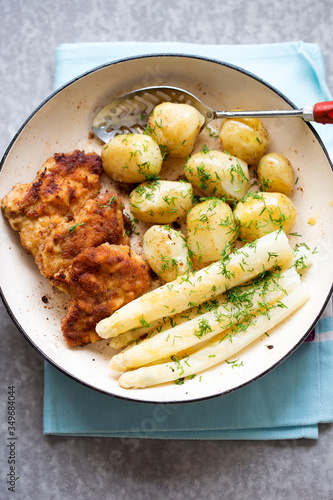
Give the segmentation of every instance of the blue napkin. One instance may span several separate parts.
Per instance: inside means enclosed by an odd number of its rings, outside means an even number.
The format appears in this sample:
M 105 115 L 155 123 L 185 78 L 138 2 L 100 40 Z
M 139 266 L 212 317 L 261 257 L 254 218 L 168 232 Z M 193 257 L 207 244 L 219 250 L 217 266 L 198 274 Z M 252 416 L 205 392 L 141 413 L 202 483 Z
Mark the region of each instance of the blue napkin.
M 235 392 L 213 399 L 201 402 L 172 405 L 147 404 L 127 401 L 104 395 L 75 382 L 45 361 L 44 406 L 44 434 L 179 439 L 254 439 L 258 440 L 307 438 L 314 439 L 318 438 L 318 423 L 333 422 L 333 322 L 332 301 L 330 301 L 317 325 L 314 340 L 301 345 L 298 350 L 281 365 L 257 381 Z M 325 80 L 325 70 L 321 51 L 318 45 L 299 42 L 263 45 L 204 45 L 168 42 L 162 43 L 113 42 L 107 43 L 63 44 L 56 51 L 56 64 L 55 88 L 95 66 L 126 57 L 145 54 L 170 53 L 194 54 L 233 63 L 253 72 L 284 92 L 298 106 L 318 101 L 331 99 Z M 329 152 L 333 152 L 333 139 L 328 128 L 321 125 L 315 125 Z

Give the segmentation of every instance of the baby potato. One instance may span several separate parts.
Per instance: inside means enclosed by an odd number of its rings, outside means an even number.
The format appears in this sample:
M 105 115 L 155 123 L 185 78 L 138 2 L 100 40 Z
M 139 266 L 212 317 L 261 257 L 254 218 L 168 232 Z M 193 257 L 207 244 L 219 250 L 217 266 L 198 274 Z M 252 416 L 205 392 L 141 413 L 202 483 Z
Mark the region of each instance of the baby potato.
M 218 260 L 228 255 L 231 251 L 233 241 L 237 238 L 236 224 L 232 210 L 227 203 L 217 198 L 210 198 L 194 206 L 189 212 L 186 219 L 187 231 L 187 244 L 195 259 L 199 262 L 208 262 Z
M 294 205 L 290 199 L 285 195 L 281 193 L 261 193 L 255 192 L 248 195 L 245 200 L 237 204 L 234 210 L 234 215 L 239 225 L 238 229 L 240 238 L 252 241 L 278 229 L 282 229 L 286 233 L 290 232 L 296 217 L 296 210 Z
M 152 179 L 160 172 L 162 165 L 162 155 L 159 146 L 150 136 L 141 134 L 126 134 L 122 135 L 118 135 L 111 139 L 109 143 L 102 149 L 101 156 L 103 167 L 105 171 L 111 178 L 127 183 L 137 183 Z
M 175 157 L 187 157 L 193 149 L 202 125 L 204 122 L 204 117 L 193 107 L 187 104 L 165 102 L 156 106 L 148 120 L 148 132 L 159 145 L 165 156 L 169 155 Z
M 210 150 L 206 148 L 190 157 L 184 167 L 184 172 L 186 177 L 189 182 L 207 196 L 224 197 L 233 200 L 239 200 L 244 197 L 250 187 L 248 167 L 244 161 L 225 153 L 215 150 Z
M 292 192 L 294 184 L 294 173 L 292 165 L 290 161 L 282 155 L 274 152 L 264 155 L 259 162 L 257 169 L 258 176 L 262 189 L 269 192 L 279 192 L 287 195 Z
M 168 282 L 175 280 L 178 276 L 183 275 L 187 270 L 191 268 L 191 263 L 185 238 L 180 231 L 176 231 L 168 226 L 164 226 L 154 225 L 146 231 L 143 240 L 143 247 L 146 259 L 153 271 L 164 280 Z
M 129 199 L 131 211 L 136 218 L 143 221 L 152 223 L 167 224 L 175 221 L 184 217 L 192 205 L 193 192 L 191 184 L 187 182 L 183 182 L 160 180 L 149 182 L 145 182 L 136 187 L 131 193 Z
M 270 140 L 268 132 L 259 118 L 231 118 L 223 120 L 219 132 L 219 137 L 224 149 L 231 154 L 245 161 L 250 165 L 256 164 L 265 153 L 268 147 Z

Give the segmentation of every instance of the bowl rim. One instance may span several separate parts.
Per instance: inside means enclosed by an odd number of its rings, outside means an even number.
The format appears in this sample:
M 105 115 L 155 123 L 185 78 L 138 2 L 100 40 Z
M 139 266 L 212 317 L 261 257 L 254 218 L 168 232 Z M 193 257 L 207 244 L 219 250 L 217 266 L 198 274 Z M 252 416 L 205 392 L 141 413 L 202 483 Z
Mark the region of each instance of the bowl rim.
M 164 401 L 152 401 L 133 398 L 111 393 L 96 387 L 77 378 L 53 360 L 36 345 L 21 325 L 12 310 L 0 285 L 0 296 L 5 307 L 12 321 L 19 331 L 32 347 L 52 366 L 76 382 L 90 389 L 98 392 L 107 396 L 123 400 L 153 405 L 158 404 L 183 404 L 203 401 L 213 399 L 236 391 L 254 382 L 273 370 L 285 361 L 289 356 L 293 354 L 309 335 L 318 322 L 333 293 L 333 283 L 328 294 L 320 310 L 307 331 L 301 339 L 295 344 L 291 350 L 270 367 L 248 381 L 240 384 L 236 387 L 212 395 L 184 400 Z M 203 56 L 198 56 L 194 54 L 174 53 L 164 53 L 152 53 L 116 59 L 116 60 L 96 66 L 78 75 L 59 87 L 48 95 L 27 117 L 14 135 L 4 152 L 0 162 L 0 180 L 2 169 L 11 150 L 23 130 L 36 114 L 41 109 L 57 95 L 67 88 L 82 79 L 94 73 L 109 67 L 135 60 L 172 57 L 194 59 L 217 64 L 232 69 L 253 79 L 270 89 L 275 93 L 294 109 L 298 107 L 282 92 L 262 78 L 247 70 L 239 66 L 216 59 Z M 319 134 L 310 122 L 305 122 L 312 132 L 324 153 L 333 172 L 333 164 L 326 148 Z

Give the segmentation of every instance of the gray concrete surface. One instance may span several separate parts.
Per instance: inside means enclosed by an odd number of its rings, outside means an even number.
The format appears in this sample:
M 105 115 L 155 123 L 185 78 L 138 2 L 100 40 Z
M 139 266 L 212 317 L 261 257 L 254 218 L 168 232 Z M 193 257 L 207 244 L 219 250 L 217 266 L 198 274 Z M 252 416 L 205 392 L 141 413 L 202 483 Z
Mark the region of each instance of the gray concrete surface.
M 0 435 L 1 448 L 0 497 L 22 499 L 130 499 L 207 499 L 260 500 L 304 499 L 333 500 L 333 425 L 321 425 L 318 441 L 293 440 L 260 442 L 242 441 L 180 441 L 140 440 L 138 447 L 123 439 L 107 438 L 45 437 L 42 432 L 43 362 L 17 330 L 1 304 L 0 309 L 1 340 L 0 347 L 1 392 Z M 333 91 L 333 17 L 331 0 L 258 1 L 242 0 L 170 1 L 98 0 L 89 2 L 77 0 L 42 1 L 0 0 L 1 24 L 0 70 L 1 74 L 0 149 L 1 154 L 24 119 L 52 90 L 54 70 L 54 52 L 59 43 L 87 41 L 177 41 L 207 43 L 262 43 L 298 40 L 319 43 L 324 53 L 329 87 Z M 7 454 L 4 437 L 7 431 L 7 385 L 16 385 L 18 435 L 17 458 L 18 479 L 15 493 L 8 491 L 6 486 Z

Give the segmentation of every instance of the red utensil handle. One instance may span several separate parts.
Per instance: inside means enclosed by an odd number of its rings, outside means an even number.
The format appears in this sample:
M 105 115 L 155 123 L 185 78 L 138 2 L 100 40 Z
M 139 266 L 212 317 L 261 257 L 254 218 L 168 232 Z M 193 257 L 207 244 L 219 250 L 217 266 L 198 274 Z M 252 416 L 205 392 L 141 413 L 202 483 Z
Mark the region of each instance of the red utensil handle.
M 333 101 L 326 101 L 328 102 L 323 102 L 315 104 L 313 110 L 314 121 L 320 123 L 326 124 L 333 123 Z

